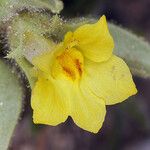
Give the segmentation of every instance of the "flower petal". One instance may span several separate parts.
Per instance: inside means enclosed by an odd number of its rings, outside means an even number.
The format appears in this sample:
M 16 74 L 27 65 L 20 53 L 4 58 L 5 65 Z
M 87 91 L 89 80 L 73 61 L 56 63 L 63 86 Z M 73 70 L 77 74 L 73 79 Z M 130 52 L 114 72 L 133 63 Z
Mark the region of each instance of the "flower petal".
M 83 61 L 83 57 L 81 53 L 82 52 L 80 52 L 74 48 L 69 48 L 71 49 L 65 50 L 61 53 L 57 54 L 56 53 L 56 58 L 53 64 L 53 66 L 51 70 L 51 71 L 53 78 L 60 78 L 61 75 L 65 75 L 65 77 L 74 81 L 77 80 L 79 80 L 82 75 L 83 67 L 84 59 Z
M 91 60 L 95 62 L 100 62 L 108 60 L 111 57 L 113 48 L 114 48 L 114 43 L 112 38 L 110 34 L 107 26 L 106 17 L 104 16 L 102 16 L 98 22 L 94 24 L 87 24 L 80 27 L 74 32 L 74 39 L 78 40 L 78 48 L 82 51 L 85 56 L 86 57 Z
M 107 62 L 101 63 L 96 63 L 86 60 L 85 65 L 85 69 L 86 75 L 83 77 L 82 82 L 84 82 L 84 86 L 86 87 L 86 86 L 90 88 L 96 95 L 105 99 L 106 101 L 106 105 L 109 105 L 118 103 L 123 101 L 128 98 L 128 97 L 137 93 L 137 91 L 130 72 L 128 67 L 124 61 L 116 56 L 112 56 Z
M 98 98 L 98 97 L 91 93 L 89 90 L 85 91 L 79 91 L 79 89 L 77 89 L 76 92 L 73 93 L 71 99 L 72 107 L 71 112 L 71 116 L 76 124 L 81 128 L 88 131 L 95 133 L 97 133 L 102 126 L 105 117 L 106 111 L 105 104 L 103 100 Z
M 66 100 L 66 98 L 61 91 L 62 90 L 58 87 L 55 87 L 51 82 L 50 80 L 46 80 L 46 79 L 40 76 L 39 76 L 38 80 L 32 92 L 31 103 L 31 105 L 33 109 L 33 117 L 34 123 L 39 123 L 43 124 L 56 125 L 63 122 L 67 119 L 68 115 L 68 110 Z

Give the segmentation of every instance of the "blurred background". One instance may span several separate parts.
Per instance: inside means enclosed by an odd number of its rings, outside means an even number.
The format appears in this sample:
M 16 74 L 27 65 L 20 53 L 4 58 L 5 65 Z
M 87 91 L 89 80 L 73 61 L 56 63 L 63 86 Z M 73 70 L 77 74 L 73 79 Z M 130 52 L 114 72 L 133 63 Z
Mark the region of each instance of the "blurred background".
M 70 117 L 65 123 L 58 126 L 54 127 L 43 125 L 34 125 L 32 121 L 32 111 L 30 105 L 30 89 L 26 89 L 27 96 L 24 102 L 24 110 L 20 117 L 19 122 L 14 132 L 10 145 L 10 150 L 150 150 L 150 84 L 150 80 L 146 79 L 142 79 L 134 77 L 137 87 L 139 91 L 138 95 L 131 98 L 123 103 L 112 106 L 107 107 L 107 112 L 106 119 L 102 128 L 98 134 L 93 134 L 85 131 L 77 127 L 73 122 Z M 84 0 L 64 0 L 64 9 L 60 14 L 65 18 L 88 16 L 96 17 L 97 18 L 104 14 L 105 14 L 108 20 L 112 22 L 128 29 L 139 35 L 144 37 L 148 41 L 150 41 L 150 0 Z

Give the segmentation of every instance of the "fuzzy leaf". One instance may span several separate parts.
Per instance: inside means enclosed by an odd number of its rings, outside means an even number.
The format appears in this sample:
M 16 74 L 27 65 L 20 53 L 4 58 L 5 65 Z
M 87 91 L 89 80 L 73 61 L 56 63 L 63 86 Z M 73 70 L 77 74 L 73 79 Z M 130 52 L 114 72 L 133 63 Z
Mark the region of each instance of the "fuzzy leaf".
M 50 41 L 51 37 L 49 37 L 53 32 L 58 32 L 55 30 L 61 29 L 61 21 L 59 17 L 57 15 L 51 16 L 44 15 L 36 13 L 32 14 L 33 15 L 27 13 L 22 15 L 15 18 L 14 19 L 9 27 L 8 38 L 8 42 L 10 47 L 10 51 L 7 56 L 7 58 L 12 58 L 16 60 L 16 61 L 25 73 L 29 81 L 31 87 L 33 84 L 35 79 L 30 74 L 32 66 L 31 61 L 32 55 L 36 55 L 48 50 L 53 46 L 53 42 Z M 45 37 L 48 32 L 49 36 Z
M 16 76 L 8 66 L 1 60 L 0 61 L 0 149 L 2 150 L 6 150 L 8 147 L 10 139 L 12 135 L 14 129 L 17 123 L 18 118 L 21 111 L 21 110 L 23 95 L 22 89 L 20 84 Z
M 16 16 L 18 11 L 20 11 L 25 8 L 32 11 L 38 11 L 39 9 L 46 10 L 44 9 L 49 10 L 53 13 L 58 13 L 63 9 L 63 5 L 62 1 L 58 0 L 1 0 L 0 3 L 0 21 L 5 21 L 9 20 L 12 16 Z

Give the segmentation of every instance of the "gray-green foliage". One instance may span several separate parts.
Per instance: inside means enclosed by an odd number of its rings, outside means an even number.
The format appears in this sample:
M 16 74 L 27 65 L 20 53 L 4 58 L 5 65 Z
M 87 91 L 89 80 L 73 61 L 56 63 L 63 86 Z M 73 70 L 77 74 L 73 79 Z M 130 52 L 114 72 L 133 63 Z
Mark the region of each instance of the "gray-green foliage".
M 6 150 L 8 146 L 10 139 L 18 119 L 19 115 L 21 111 L 22 101 L 23 97 L 23 93 L 20 82 L 19 82 L 18 78 L 15 73 L 13 73 L 14 71 L 3 62 L 5 61 L 0 60 L 0 150 Z
M 0 0 L 0 32 L 6 30 L 9 37 L 4 37 L 2 42 L 6 44 L 2 46 L 8 46 L 11 51 L 10 57 L 15 59 L 15 60 L 21 67 L 25 74 L 29 80 L 30 85 L 34 84 L 34 79 L 31 80 L 30 71 L 32 66 L 23 55 L 23 51 L 25 47 L 23 39 L 24 35 L 24 31 L 28 32 L 32 31 L 38 36 L 46 33 L 46 30 L 42 30 L 45 24 L 55 24 L 55 18 L 52 23 L 51 17 L 47 15 L 43 15 L 39 12 L 47 12 L 51 11 L 53 13 L 59 13 L 63 7 L 63 3 L 59 0 Z M 17 76 L 16 71 L 3 62 L 0 57 L 0 121 L 0 150 L 5 150 L 7 149 L 14 129 L 17 123 L 21 110 L 23 95 L 23 88 L 21 88 L 21 85 Z M 28 10 L 29 14 L 24 15 L 24 10 Z M 15 53 L 17 53 L 17 57 L 15 57 Z M 31 14 L 34 13 L 34 16 Z M 1 48 L 0 53 L 1 55 Z M 0 43 L 1 45 L 1 40 Z
M 32 65 L 29 60 L 33 56 L 29 56 L 29 54 L 31 55 L 36 53 L 40 53 L 45 50 L 48 50 L 52 45 L 51 40 L 47 40 L 49 39 L 47 38 L 52 39 L 51 34 L 56 35 L 56 32 L 61 29 L 62 30 L 61 26 L 62 22 L 60 18 L 56 15 L 52 17 L 51 16 L 43 15 L 38 13 L 34 13 L 34 16 L 29 13 L 27 13 L 17 17 L 13 20 L 10 26 L 8 26 L 8 42 L 10 46 L 10 51 L 7 56 L 7 58 L 11 58 L 15 59 L 25 73 L 28 79 L 31 86 L 32 86 L 34 82 L 34 78 L 30 75 L 30 72 Z M 25 57 L 28 56 L 30 57 Z
M 0 21 L 6 21 L 13 17 L 14 16 L 18 15 L 18 11 L 20 11 L 26 8 L 27 9 L 31 11 L 40 11 L 39 9 L 45 10 L 45 9 L 49 10 L 54 13 L 58 13 L 63 9 L 63 5 L 62 1 L 58 0 L 0 0 Z

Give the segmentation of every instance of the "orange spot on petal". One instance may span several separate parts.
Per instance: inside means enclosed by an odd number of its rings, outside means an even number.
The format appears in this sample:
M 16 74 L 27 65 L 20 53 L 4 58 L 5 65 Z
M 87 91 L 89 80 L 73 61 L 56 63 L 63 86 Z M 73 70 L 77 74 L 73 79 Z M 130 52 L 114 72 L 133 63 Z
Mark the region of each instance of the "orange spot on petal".
M 80 59 L 76 59 L 75 61 L 76 67 L 78 71 L 80 76 L 82 75 L 82 63 L 78 60 Z
M 70 69 L 71 68 L 63 67 L 63 69 L 67 75 L 73 79 L 74 81 L 75 77 L 75 72 Z

